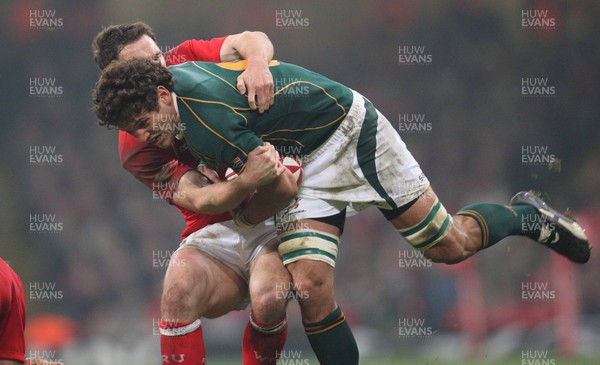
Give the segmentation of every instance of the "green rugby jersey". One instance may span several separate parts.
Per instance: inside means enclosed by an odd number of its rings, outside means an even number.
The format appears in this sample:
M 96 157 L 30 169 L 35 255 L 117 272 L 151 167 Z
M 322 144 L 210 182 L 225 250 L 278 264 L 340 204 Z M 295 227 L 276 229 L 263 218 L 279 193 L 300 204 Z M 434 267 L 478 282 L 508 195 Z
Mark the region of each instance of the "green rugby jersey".
M 262 114 L 249 108 L 246 96 L 240 95 L 236 87 L 238 77 L 246 67 L 245 61 L 231 63 L 216 63 L 190 62 L 170 67 L 175 83 L 174 91 L 177 95 L 177 104 L 183 127 L 186 141 L 192 151 L 202 158 L 217 165 L 225 165 L 237 172 L 241 171 L 245 165 L 248 153 L 265 141 L 273 144 L 282 155 L 307 155 L 321 145 L 336 129 L 349 111 L 353 98 L 351 90 L 343 85 L 318 74 L 295 65 L 273 61 L 270 66 L 275 86 L 275 96 L 274 103 L 269 110 Z

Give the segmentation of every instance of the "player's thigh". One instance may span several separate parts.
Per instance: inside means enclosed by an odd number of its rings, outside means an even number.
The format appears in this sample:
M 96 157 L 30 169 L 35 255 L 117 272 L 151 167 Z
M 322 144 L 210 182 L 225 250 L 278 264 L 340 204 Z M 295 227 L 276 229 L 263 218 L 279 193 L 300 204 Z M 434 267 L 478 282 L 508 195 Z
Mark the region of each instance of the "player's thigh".
M 247 295 L 247 286 L 244 280 L 232 269 L 208 254 L 198 249 L 191 247 L 177 250 L 172 257 L 165 277 L 164 296 L 169 296 L 169 290 L 184 291 L 188 302 L 204 317 L 213 318 L 224 314 L 236 308 L 241 299 Z
M 251 297 L 256 294 L 261 294 L 267 292 L 273 292 L 281 288 L 289 287 L 291 280 L 291 275 L 284 266 L 281 258 L 277 249 L 278 241 L 273 240 L 264 246 L 253 262 L 250 267 L 249 290 Z
M 278 215 L 277 225 L 280 243 L 278 247 L 283 263 L 292 276 L 294 296 L 298 298 L 303 312 L 303 320 L 310 322 L 318 321 L 335 309 L 334 290 L 334 271 L 340 236 L 345 216 L 346 203 L 326 200 L 307 195 L 301 194 L 292 208 Z
M 370 206 L 375 206 L 385 209 L 396 209 L 421 195 L 429 185 L 427 178 L 397 132 L 385 116 L 378 112 L 371 103 L 358 93 L 354 92 L 354 101 L 350 112 L 329 140 L 307 157 L 304 166 L 304 173 L 299 195 L 319 198 L 327 201 L 350 203 L 355 210 L 361 210 Z M 321 217 L 319 216 L 309 216 L 305 218 Z
M 422 222 L 427 216 L 438 199 L 436 194 L 430 186 L 423 194 L 418 197 L 413 205 L 398 216 L 390 220 L 390 221 L 396 229 L 404 229 L 412 227 Z
M 344 225 L 346 202 L 333 202 L 310 196 L 300 196 L 292 207 L 282 212 L 278 213 L 276 222 L 279 241 L 278 250 L 285 266 L 297 261 L 301 260 L 322 261 L 334 268 L 337 257 L 340 235 Z
M 253 311 L 255 316 L 263 322 L 270 324 L 274 321 L 278 321 L 284 315 L 292 286 L 292 282 L 291 275 L 284 266 L 280 256 L 277 250 L 278 241 L 275 239 L 265 245 L 250 266 L 249 275 L 249 293 Z
M 285 223 L 283 230 L 279 230 L 279 238 L 280 242 L 278 249 L 284 264 L 293 276 L 298 270 L 293 271 L 289 268 L 295 268 L 299 265 L 289 265 L 297 261 L 314 261 L 324 263 L 323 269 L 318 270 L 319 273 L 330 273 L 333 275 L 341 231 L 341 227 L 328 223 L 325 217 L 325 220 L 307 219 L 300 219 Z M 335 215 L 346 214 L 343 212 L 339 212 Z M 330 265 L 330 270 L 325 267 Z
M 356 149 L 355 171 L 357 175 L 362 176 L 368 183 L 373 198 L 369 202 L 367 192 L 359 191 L 358 199 L 352 204 L 359 209 L 372 205 L 387 209 L 397 209 L 423 194 L 429 186 L 429 182 L 416 160 L 387 118 L 367 102 L 365 106 L 367 111 L 363 127 L 366 132 L 360 135 Z
M 312 219 L 302 219 L 289 226 L 287 233 L 295 235 L 306 233 L 307 237 L 301 238 L 297 245 L 302 248 L 292 253 L 293 257 L 290 259 L 283 255 L 285 267 L 288 270 L 292 277 L 294 289 L 298 292 L 314 292 L 319 293 L 325 297 L 322 299 L 333 298 L 333 291 L 335 263 L 336 257 L 332 257 L 329 253 L 330 251 L 327 246 L 337 246 L 337 243 L 331 243 L 334 238 L 339 241 L 340 229 L 336 226 Z M 287 237 L 285 233 L 282 236 L 284 240 Z M 282 252 L 280 244 L 280 254 Z

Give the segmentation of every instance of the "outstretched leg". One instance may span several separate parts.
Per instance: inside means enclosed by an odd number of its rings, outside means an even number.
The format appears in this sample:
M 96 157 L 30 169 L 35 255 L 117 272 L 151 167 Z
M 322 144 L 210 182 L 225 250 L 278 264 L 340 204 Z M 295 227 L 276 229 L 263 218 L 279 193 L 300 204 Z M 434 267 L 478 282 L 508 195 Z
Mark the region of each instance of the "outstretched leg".
M 515 235 L 526 236 L 554 250 L 575 262 L 584 263 L 589 260 L 590 250 L 586 236 L 577 223 L 553 209 L 540 199 L 529 193 L 523 192 L 516 195 L 508 206 L 486 203 L 477 203 L 465 207 L 453 216 L 449 215 L 432 189 L 428 188 L 406 211 L 390 221 L 413 247 L 424 252 L 425 256 L 436 262 L 441 262 L 450 264 L 457 263 L 473 255 L 478 251 L 492 246 L 507 236 Z

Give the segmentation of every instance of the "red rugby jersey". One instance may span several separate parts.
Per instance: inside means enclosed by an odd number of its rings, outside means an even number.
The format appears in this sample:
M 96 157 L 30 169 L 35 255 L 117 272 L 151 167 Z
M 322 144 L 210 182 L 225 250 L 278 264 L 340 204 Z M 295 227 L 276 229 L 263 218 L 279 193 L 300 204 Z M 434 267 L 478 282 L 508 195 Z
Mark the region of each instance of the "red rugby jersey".
M 24 362 L 25 358 L 25 342 L 24 338 L 25 322 L 25 302 L 24 291 L 21 280 L 15 272 L 0 258 L 0 359 L 7 359 Z
M 173 195 L 180 179 L 187 171 L 196 169 L 197 159 L 193 156 L 184 143 L 175 139 L 171 147 L 167 149 L 161 149 L 156 146 L 142 141 L 123 131 L 119 131 L 119 153 L 122 165 L 126 170 L 154 192 L 156 196 L 160 197 L 171 204 Z M 225 37 L 208 40 L 189 40 L 166 52 L 164 56 L 168 66 L 190 61 L 220 62 L 220 51 Z M 207 225 L 231 219 L 230 213 L 226 213 L 218 215 L 200 214 L 175 205 L 185 217 L 186 227 L 182 234 L 182 239 Z

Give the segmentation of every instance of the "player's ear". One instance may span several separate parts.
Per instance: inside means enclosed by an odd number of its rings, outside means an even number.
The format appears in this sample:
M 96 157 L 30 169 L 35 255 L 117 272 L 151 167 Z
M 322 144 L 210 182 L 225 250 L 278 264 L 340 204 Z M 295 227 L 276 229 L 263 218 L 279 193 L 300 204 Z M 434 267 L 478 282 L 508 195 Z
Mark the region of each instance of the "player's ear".
M 164 87 L 164 86 L 161 85 L 157 87 L 157 91 L 158 99 L 169 106 L 172 102 L 172 99 L 171 92 Z

